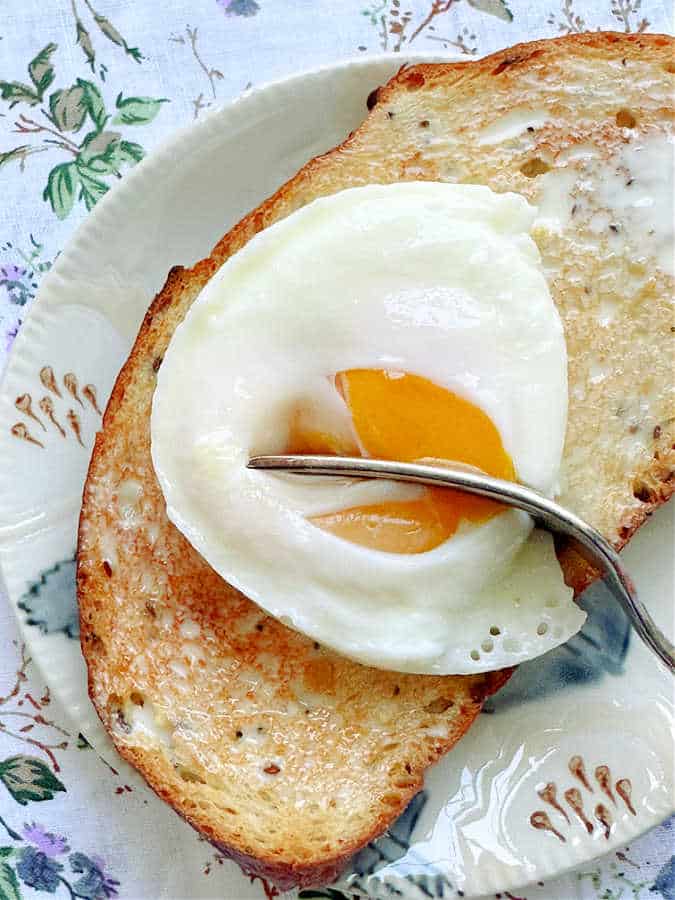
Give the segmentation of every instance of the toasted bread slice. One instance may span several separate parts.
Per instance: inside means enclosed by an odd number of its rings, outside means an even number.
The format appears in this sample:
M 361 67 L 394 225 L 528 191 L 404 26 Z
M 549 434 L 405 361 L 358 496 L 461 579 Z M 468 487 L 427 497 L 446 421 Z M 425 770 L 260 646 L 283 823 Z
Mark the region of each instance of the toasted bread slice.
M 312 162 L 222 239 L 210 256 L 191 269 L 174 269 L 147 314 L 130 357 L 116 383 L 94 451 L 84 495 L 78 555 L 78 595 L 91 698 L 120 752 L 179 813 L 243 867 L 285 887 L 330 881 L 353 852 L 384 830 L 421 786 L 424 769 L 454 744 L 474 720 L 485 697 L 505 681 L 509 673 L 470 677 L 407 676 L 367 668 L 343 659 L 271 619 L 217 576 L 169 522 L 151 463 L 149 423 L 155 376 L 173 331 L 214 271 L 257 232 L 315 198 L 357 185 L 419 179 L 482 182 L 497 190 L 517 190 L 535 202 L 544 194 L 578 193 L 583 165 L 618 171 L 617 154 L 637 140 L 672 129 L 673 40 L 665 36 L 588 34 L 517 46 L 479 61 L 407 68 L 377 92 L 368 119 L 342 146 Z M 672 378 L 672 280 L 648 260 L 639 262 L 627 235 L 597 229 L 591 200 L 584 194 L 553 228 L 540 227 L 535 234 L 566 331 L 570 374 L 569 424 L 565 452 L 563 502 L 594 523 L 619 547 L 673 490 L 672 411 L 668 392 Z M 581 590 L 592 575 L 574 556 L 562 556 L 568 581 Z

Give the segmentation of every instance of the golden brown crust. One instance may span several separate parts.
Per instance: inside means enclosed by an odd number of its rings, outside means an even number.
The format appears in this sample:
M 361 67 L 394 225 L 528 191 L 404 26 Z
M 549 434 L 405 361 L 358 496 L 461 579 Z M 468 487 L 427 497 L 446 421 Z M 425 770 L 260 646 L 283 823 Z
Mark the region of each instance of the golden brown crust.
M 172 332 L 212 273 L 258 231 L 317 197 L 359 184 L 412 179 L 483 181 L 497 190 L 515 189 L 536 200 L 538 179 L 521 174 L 522 164 L 538 154 L 555 168 L 569 145 L 591 141 L 609 154 L 626 141 L 622 130 L 606 118 L 611 111 L 584 95 L 589 110 L 579 110 L 565 93 L 565 81 L 608 78 L 617 84 L 612 115 L 623 103 L 640 112 L 639 129 L 666 129 L 672 121 L 672 102 L 667 91 L 645 98 L 623 75 L 634 61 L 655 80 L 671 75 L 673 39 L 658 35 L 618 35 L 597 33 L 522 44 L 478 61 L 406 67 L 382 89 L 366 122 L 338 148 L 314 160 L 234 228 L 192 269 L 173 268 L 164 288 L 151 305 L 130 356 L 115 385 L 95 447 L 85 489 L 79 536 L 78 573 L 82 648 L 88 667 L 90 696 L 119 751 L 177 811 L 245 869 L 285 887 L 328 882 L 359 847 L 382 832 L 421 786 L 425 768 L 458 741 L 479 712 L 483 700 L 509 677 L 508 671 L 471 679 L 397 676 L 363 668 L 326 652 L 263 615 L 216 576 L 165 518 L 162 498 L 150 463 L 148 422 L 154 377 Z M 606 417 L 624 390 L 627 428 L 635 427 L 631 403 L 638 402 L 618 376 L 581 402 L 574 397 L 598 353 L 627 352 L 610 331 L 592 327 L 593 305 L 575 286 L 580 275 L 589 275 L 589 254 L 576 254 L 563 237 L 537 237 L 565 327 L 570 358 L 571 397 L 564 502 L 598 526 L 619 548 L 673 491 L 672 433 L 663 399 L 663 370 L 657 371 L 651 384 L 653 419 L 636 421 L 641 444 L 618 468 L 607 462 L 624 425 Z M 300 833 L 323 828 L 321 814 L 302 813 L 298 829 L 284 821 L 277 839 L 265 834 L 232 784 L 234 777 L 256 786 L 257 762 L 274 748 L 276 755 L 263 771 L 261 794 L 306 789 L 306 797 L 318 801 L 322 792 L 302 780 L 301 759 L 278 735 L 285 730 L 303 741 L 299 718 L 314 739 L 303 748 L 323 776 L 328 797 L 357 772 L 360 787 L 339 811 L 342 833 L 304 847 Z M 485 149 L 476 139 L 488 122 L 485 97 L 494 116 L 522 102 L 555 110 L 555 123 L 533 139 Z M 637 322 L 658 352 L 665 315 L 658 303 L 646 302 L 669 286 L 660 279 L 624 299 L 619 325 Z M 263 703 L 256 694 L 253 714 L 230 706 L 218 689 L 236 693 L 244 676 L 270 692 Z M 250 721 L 263 721 L 270 737 L 249 755 L 241 749 L 235 726 Z M 581 560 L 565 550 L 561 555 L 568 582 L 581 591 L 595 574 Z M 127 518 L 119 511 L 121 484 L 130 478 L 142 486 L 142 497 Z M 183 654 L 187 622 L 199 626 L 201 660 Z M 129 718 L 136 709 L 151 715 L 158 734 L 144 739 Z M 221 748 L 239 761 L 233 771 L 227 760 L 202 757 L 199 747 Z M 267 826 L 275 804 L 261 796 L 258 800 Z M 194 706 L 206 712 L 207 726 L 189 720 Z M 292 706 L 309 696 L 305 719 Z M 607 440 L 586 437 L 590 421 Z M 175 686 L 188 671 L 182 695 Z M 230 660 L 239 664 L 238 676 L 231 675 Z M 644 364 L 636 350 L 635 369 Z M 230 730 L 217 730 L 222 718 Z

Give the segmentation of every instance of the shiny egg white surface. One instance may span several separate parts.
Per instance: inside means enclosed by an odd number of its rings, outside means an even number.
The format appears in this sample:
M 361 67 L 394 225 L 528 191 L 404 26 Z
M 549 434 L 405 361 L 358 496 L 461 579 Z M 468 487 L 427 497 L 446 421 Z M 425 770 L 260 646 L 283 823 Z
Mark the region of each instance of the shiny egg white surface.
M 257 235 L 213 276 L 175 333 L 159 373 L 152 414 L 152 456 L 171 520 L 218 573 L 282 622 L 364 664 L 401 671 L 438 674 L 478 672 L 508 666 L 539 655 L 567 640 L 586 619 L 563 581 L 550 536 L 535 529 L 526 514 L 454 492 L 379 481 L 304 479 L 246 469 L 251 454 L 283 452 L 353 453 L 405 460 L 459 461 L 554 495 L 557 487 L 567 408 L 566 352 L 562 326 L 541 270 L 537 248 L 528 233 L 536 212 L 522 197 L 477 186 L 416 182 L 351 189 L 314 202 Z

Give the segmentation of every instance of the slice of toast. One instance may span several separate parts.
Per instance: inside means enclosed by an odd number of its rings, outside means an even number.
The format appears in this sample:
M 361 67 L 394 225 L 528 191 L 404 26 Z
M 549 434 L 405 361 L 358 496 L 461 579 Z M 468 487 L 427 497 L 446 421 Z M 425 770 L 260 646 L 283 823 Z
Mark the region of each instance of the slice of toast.
M 639 252 L 643 235 L 598 228 L 594 196 L 582 186 L 607 171 L 631 179 L 620 154 L 637 141 L 671 132 L 672 122 L 673 39 L 664 36 L 590 34 L 520 45 L 479 61 L 407 67 L 372 97 L 369 118 L 340 147 L 314 160 L 220 241 L 210 256 L 191 269 L 174 269 L 148 312 L 132 352 L 115 385 L 94 450 L 84 494 L 78 554 L 78 581 L 82 642 L 92 700 L 121 754 L 138 768 L 158 794 L 223 851 L 248 869 L 286 887 L 330 881 L 353 852 L 384 830 L 421 786 L 424 770 L 459 739 L 480 710 L 484 698 L 508 679 L 508 672 L 472 677 L 411 676 L 373 670 L 339 657 L 270 618 L 219 578 L 168 521 L 150 458 L 149 417 L 156 374 L 173 331 L 214 271 L 258 231 L 317 197 L 362 184 L 422 179 L 484 183 L 499 191 L 514 190 L 555 210 L 552 222 L 535 230 L 554 299 L 564 321 L 569 357 L 570 403 L 561 500 L 602 530 L 619 548 L 673 489 L 672 279 Z M 593 575 L 579 559 L 562 553 L 567 580 L 580 591 Z M 626 225 L 609 210 L 609 225 Z M 664 169 L 660 186 L 666 192 L 670 175 Z

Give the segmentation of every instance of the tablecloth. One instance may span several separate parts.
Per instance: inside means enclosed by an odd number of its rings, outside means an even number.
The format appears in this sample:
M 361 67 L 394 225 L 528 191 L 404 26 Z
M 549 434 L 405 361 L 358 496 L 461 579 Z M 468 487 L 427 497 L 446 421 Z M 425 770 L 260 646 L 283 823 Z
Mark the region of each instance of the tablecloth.
M 0 369 L 44 276 L 77 224 L 116 181 L 166 135 L 234 97 L 249 86 L 345 57 L 384 52 L 427 51 L 468 58 L 523 40 L 600 28 L 629 32 L 671 30 L 673 9 L 666 0 L 331 0 L 3 0 L 0 13 Z M 4 596 L 0 596 L 0 900 L 49 895 L 66 898 L 133 898 L 274 897 L 272 886 L 247 878 L 166 808 L 128 767 L 107 765 L 74 729 L 23 647 Z M 674 819 L 633 844 L 560 879 L 516 892 L 524 900 L 572 900 L 576 898 L 675 898 Z M 108 118 L 108 130 L 89 126 Z

